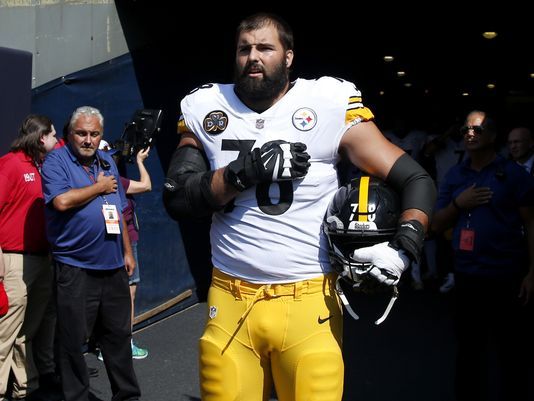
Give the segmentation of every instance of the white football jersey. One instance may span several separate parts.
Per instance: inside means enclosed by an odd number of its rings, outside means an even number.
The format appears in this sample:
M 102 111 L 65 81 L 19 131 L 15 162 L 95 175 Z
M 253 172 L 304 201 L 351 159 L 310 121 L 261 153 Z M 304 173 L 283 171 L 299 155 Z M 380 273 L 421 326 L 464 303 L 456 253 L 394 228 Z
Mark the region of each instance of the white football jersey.
M 338 156 L 338 145 L 342 136 L 357 117 L 367 120 L 373 117 L 371 112 L 362 105 L 360 93 L 352 83 L 331 77 L 323 77 L 316 80 L 297 79 L 285 96 L 263 113 L 256 113 L 243 104 L 234 92 L 234 85 L 206 84 L 194 90 L 181 101 L 182 116 L 181 129 L 193 132 L 202 143 L 212 170 L 222 168 L 239 156 L 270 141 L 278 140 L 306 143 L 311 165 L 307 174 L 303 179 L 256 185 L 240 193 L 224 210 L 214 213 L 210 233 L 213 265 L 225 273 L 253 283 L 283 283 L 308 279 L 330 271 L 327 242 L 321 228 L 326 209 L 338 186 L 335 166 Z

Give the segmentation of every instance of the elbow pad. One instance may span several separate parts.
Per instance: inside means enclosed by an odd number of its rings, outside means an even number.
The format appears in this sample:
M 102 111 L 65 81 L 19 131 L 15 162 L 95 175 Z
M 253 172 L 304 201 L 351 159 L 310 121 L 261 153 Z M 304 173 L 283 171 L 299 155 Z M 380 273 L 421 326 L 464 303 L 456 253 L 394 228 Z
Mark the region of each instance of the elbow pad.
M 222 209 L 224 205 L 218 205 L 214 198 L 211 188 L 211 182 L 214 172 L 209 170 L 209 165 L 202 151 L 196 147 L 188 146 L 184 146 L 177 149 L 173 154 L 164 184 L 163 195 L 163 202 L 167 212 L 175 221 L 183 218 L 200 217 L 208 216 L 214 211 Z
M 418 209 L 425 213 L 430 219 L 432 215 L 437 193 L 433 180 L 427 172 L 407 154 L 404 154 L 395 162 L 386 178 L 386 182 L 390 184 L 401 196 L 402 211 L 409 209 Z

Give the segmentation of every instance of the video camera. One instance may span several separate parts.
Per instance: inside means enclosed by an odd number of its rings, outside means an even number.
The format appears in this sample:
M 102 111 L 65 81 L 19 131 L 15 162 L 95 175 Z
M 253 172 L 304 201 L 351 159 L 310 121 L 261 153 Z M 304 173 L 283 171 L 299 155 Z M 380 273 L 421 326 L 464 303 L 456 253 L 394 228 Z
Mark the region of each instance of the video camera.
M 114 148 L 118 150 L 125 161 L 129 163 L 133 163 L 135 157 L 139 150 L 147 148 L 151 146 L 156 134 L 161 131 L 162 115 L 162 110 L 148 109 L 141 109 L 134 112 L 131 122 L 127 123 L 120 139 L 115 142 Z

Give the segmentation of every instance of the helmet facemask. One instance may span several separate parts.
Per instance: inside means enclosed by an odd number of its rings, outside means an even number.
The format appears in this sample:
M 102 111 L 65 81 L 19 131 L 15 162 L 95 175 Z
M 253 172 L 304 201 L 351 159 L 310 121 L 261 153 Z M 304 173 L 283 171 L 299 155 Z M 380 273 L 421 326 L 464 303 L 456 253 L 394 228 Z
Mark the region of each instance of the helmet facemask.
M 339 278 L 350 284 L 353 290 L 368 293 L 378 293 L 391 291 L 391 287 L 378 282 L 369 272 L 373 266 L 369 263 L 358 263 L 351 258 L 354 249 L 371 246 L 391 240 L 395 234 L 400 213 L 400 201 L 396 192 L 384 182 L 374 177 L 362 177 L 354 180 L 347 186 L 339 188 L 330 204 L 323 223 L 323 228 L 329 243 L 329 254 L 332 267 L 340 274 L 335 287 L 342 293 Z M 345 301 L 347 299 L 342 296 L 343 302 L 352 316 L 358 318 Z

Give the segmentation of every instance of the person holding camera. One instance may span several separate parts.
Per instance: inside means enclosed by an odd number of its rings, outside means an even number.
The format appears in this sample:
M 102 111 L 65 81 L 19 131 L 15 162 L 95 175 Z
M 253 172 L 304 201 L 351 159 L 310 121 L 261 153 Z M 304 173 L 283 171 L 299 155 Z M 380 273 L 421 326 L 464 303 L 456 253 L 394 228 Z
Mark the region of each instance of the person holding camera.
M 134 370 L 131 354 L 131 303 L 128 282 L 128 277 L 133 273 L 135 262 L 123 213 L 127 205 L 124 189 L 119 183 L 119 172 L 110 154 L 98 149 L 103 135 L 104 118 L 98 109 L 88 106 L 81 106 L 74 111 L 69 122 L 67 145 L 50 153 L 44 162 L 42 170 L 48 240 L 51 244 L 56 273 L 57 307 L 60 370 L 65 401 L 87 401 L 89 397 L 89 375 L 82 350 L 89 333 L 93 332 L 101 347 L 114 400 L 137 400 L 140 396 L 140 390 Z
M 138 255 L 139 223 L 135 209 L 136 203 L 133 195 L 148 192 L 152 190 L 152 185 L 150 176 L 144 164 L 150 153 L 150 146 L 143 149 L 139 149 L 135 154 L 136 163 L 139 171 L 139 180 L 133 180 L 120 175 L 120 180 L 126 194 L 128 205 L 123 214 L 127 224 L 132 250 L 135 259 L 136 267 L 129 279 L 130 292 L 131 298 L 131 309 L 132 331 L 135 314 L 135 298 L 138 286 L 140 282 L 140 269 Z M 102 140 L 99 147 L 101 149 L 108 152 L 113 158 L 119 167 L 124 161 L 122 153 L 114 147 L 110 146 L 107 141 Z M 148 350 L 137 346 L 132 339 L 131 345 L 132 351 L 132 358 L 137 359 L 145 359 L 148 355 Z M 98 359 L 103 360 L 101 352 L 99 352 Z

